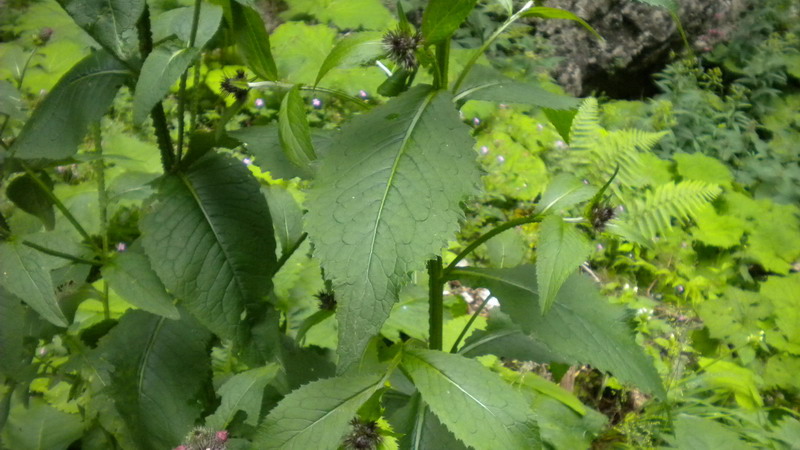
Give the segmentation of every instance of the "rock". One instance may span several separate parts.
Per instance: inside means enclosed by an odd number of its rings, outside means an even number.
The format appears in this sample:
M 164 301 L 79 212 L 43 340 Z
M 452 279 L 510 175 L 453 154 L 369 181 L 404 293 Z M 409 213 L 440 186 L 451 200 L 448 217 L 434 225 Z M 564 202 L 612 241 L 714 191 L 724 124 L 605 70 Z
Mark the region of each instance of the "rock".
M 552 0 L 547 2 L 547 6 L 565 9 L 578 15 L 595 28 L 606 39 L 605 46 L 574 21 L 531 19 L 537 28 L 536 32 L 548 38 L 556 49 L 556 55 L 564 58 L 552 75 L 573 95 L 583 96 L 602 92 L 613 98 L 635 99 L 651 95 L 657 91 L 650 75 L 661 70 L 669 61 L 671 52 L 683 50 L 684 45 L 676 25 L 666 10 L 632 0 Z M 680 18 L 690 43 L 698 52 L 709 51 L 714 43 L 724 40 L 746 8 L 746 0 L 677 0 L 680 5 Z

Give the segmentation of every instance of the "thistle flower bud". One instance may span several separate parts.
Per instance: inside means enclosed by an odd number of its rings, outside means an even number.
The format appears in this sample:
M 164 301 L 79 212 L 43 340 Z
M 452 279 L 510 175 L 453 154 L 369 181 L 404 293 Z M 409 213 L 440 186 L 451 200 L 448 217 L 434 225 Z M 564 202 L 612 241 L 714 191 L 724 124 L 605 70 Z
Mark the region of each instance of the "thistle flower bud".
M 399 29 L 387 32 L 384 36 L 382 42 L 387 53 L 387 57 L 404 69 L 410 71 L 418 67 L 418 63 L 416 55 L 416 50 L 421 41 L 421 36 L 418 32 L 412 35 Z

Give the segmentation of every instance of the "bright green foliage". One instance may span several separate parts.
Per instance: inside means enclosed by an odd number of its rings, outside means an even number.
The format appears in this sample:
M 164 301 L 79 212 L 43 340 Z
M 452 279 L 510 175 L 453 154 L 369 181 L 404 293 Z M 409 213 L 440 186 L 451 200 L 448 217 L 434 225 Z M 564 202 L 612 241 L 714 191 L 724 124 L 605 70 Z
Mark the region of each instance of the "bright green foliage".
M 244 422 L 252 426 L 257 426 L 261 411 L 264 391 L 265 387 L 274 379 L 280 367 L 275 363 L 236 374 L 219 387 L 218 392 L 222 402 L 213 415 L 209 416 L 206 420 L 206 425 L 213 430 L 221 430 L 226 429 L 238 411 L 243 411 L 247 416 Z
M 431 350 L 409 349 L 404 351 L 401 369 L 413 380 L 423 399 L 440 420 L 458 439 L 477 449 L 508 448 L 541 448 L 538 426 L 530 407 L 506 384 L 475 361 L 458 356 Z
M 733 179 L 730 169 L 723 164 L 718 160 L 699 153 L 688 154 L 684 153 L 677 153 L 672 156 L 677 164 L 677 173 L 685 179 L 701 181 L 725 187 L 730 187 Z
M 397 298 L 400 287 L 407 282 L 409 272 L 423 268 L 425 259 L 435 256 L 455 232 L 462 214 L 458 201 L 476 191 L 477 175 L 468 128 L 459 121 L 448 94 L 421 85 L 345 125 L 328 154 L 320 158 L 319 172 L 307 201 L 307 229 L 326 274 L 333 282 L 338 301 L 337 318 L 339 322 L 339 353 L 341 367 L 347 367 L 359 358 L 369 338 L 379 331 Z
M 130 71 L 120 62 L 107 53 L 100 51 L 85 58 L 60 79 L 58 83 L 37 108 L 22 130 L 11 148 L 11 152 L 17 157 L 27 159 L 43 158 L 54 159 L 62 159 L 73 155 L 82 141 L 90 123 L 99 119 L 105 113 L 115 96 L 118 89 L 131 75 Z
M 625 214 L 614 220 L 609 224 L 609 229 L 632 241 L 645 245 L 649 245 L 652 239 L 672 228 L 672 219 L 686 220 L 706 205 L 720 193 L 720 187 L 699 181 L 683 181 L 678 183 L 669 183 L 658 186 L 654 190 L 645 192 L 644 199 L 638 199 L 627 205 Z
M 136 24 L 145 7 L 146 0 L 60 0 L 59 4 L 66 10 L 77 24 L 81 27 L 108 51 L 124 61 L 135 60 L 138 56 L 138 41 L 136 31 Z
M 487 258 L 493 267 L 503 268 L 514 267 L 522 264 L 526 262 L 528 258 L 527 251 L 527 245 L 522 236 L 516 229 L 510 229 L 493 238 L 486 243 Z
M 119 254 L 106 266 L 102 270 L 103 277 L 107 280 L 109 286 L 131 304 L 148 312 L 176 320 L 180 317 L 178 310 L 172 303 L 173 299 L 166 291 L 164 285 L 153 270 L 148 259 L 140 245 L 136 243 L 125 251 Z
M 775 310 L 775 323 L 780 333 L 771 333 L 767 340 L 772 345 L 779 349 L 795 355 L 800 355 L 800 310 L 796 307 L 800 299 L 800 275 L 795 273 L 785 277 L 770 277 L 761 287 L 761 294 L 772 300 Z
M 361 32 L 347 35 L 339 41 L 336 44 L 324 60 L 317 74 L 314 84 L 316 86 L 325 75 L 335 67 L 362 64 L 375 59 L 382 55 L 385 51 L 382 41 L 382 35 L 377 32 Z
M 279 126 L 278 130 L 280 142 L 287 159 L 300 168 L 308 169 L 310 163 L 316 159 L 306 114 L 305 105 L 299 91 L 300 86 L 296 85 L 287 92 L 282 101 L 279 113 Z
M 681 415 L 675 419 L 675 443 L 674 448 L 682 450 L 704 450 L 714 448 L 722 448 L 734 450 L 744 450 L 753 448 L 739 439 L 737 434 L 724 426 L 710 419 L 699 417 L 685 415 Z
M 80 417 L 76 414 L 70 414 L 60 411 L 38 398 L 33 398 L 27 406 L 19 402 L 15 402 L 9 413 L 8 422 L 1 437 L 4 445 L 10 448 L 37 450 L 65 450 L 80 437 L 83 431 L 83 424 Z
M 663 398 L 664 390 L 659 377 L 650 361 L 633 339 L 632 334 L 626 324 L 626 313 L 624 309 L 607 303 L 590 281 L 580 275 L 574 275 L 565 282 L 558 293 L 550 311 L 546 316 L 542 316 L 538 288 L 533 278 L 533 266 L 521 266 L 513 269 L 460 269 L 453 275 L 475 287 L 487 287 L 500 301 L 501 307 L 524 332 L 531 335 L 561 359 L 570 362 L 584 362 L 611 373 L 622 381 L 634 384 L 655 395 Z
M 140 123 L 144 121 L 152 108 L 169 90 L 199 54 L 199 48 L 183 48 L 166 44 L 157 47 L 148 56 L 143 65 L 141 73 L 138 79 L 135 91 L 133 106 L 134 121 Z
M 383 29 L 389 26 L 393 20 L 392 15 L 380 0 L 292 0 L 288 2 L 289 10 L 283 14 L 287 17 L 306 14 L 314 16 L 321 22 L 325 23 L 330 22 L 342 29 L 353 29 L 362 28 L 373 30 Z
M 426 44 L 436 44 L 450 37 L 460 26 L 470 13 L 475 5 L 476 0 L 430 0 L 425 9 L 422 20 L 422 34 Z
M 537 249 L 536 271 L 539 290 L 539 302 L 542 314 L 546 314 L 550 309 L 562 284 L 586 259 L 591 251 L 591 247 L 587 239 L 574 225 L 566 223 L 560 216 L 550 215 L 543 220 L 540 227 Z
M 258 12 L 249 7 L 234 1 L 230 3 L 231 7 L 232 27 L 235 39 L 248 65 L 258 76 L 267 80 L 276 80 L 279 75 L 271 52 L 269 36 L 266 31 L 264 24 Z
M 269 289 L 270 279 L 276 265 L 274 234 L 268 208 L 257 183 L 239 160 L 211 153 L 196 163 L 184 174 L 169 174 L 162 180 L 150 211 L 143 218 L 141 224 L 143 245 L 153 268 L 164 283 L 202 323 L 221 336 L 232 337 L 243 330 L 241 316 L 248 306 L 260 302 Z
M 548 212 L 558 213 L 571 207 L 577 204 L 591 199 L 596 194 L 596 189 L 584 183 L 579 179 L 569 174 L 561 174 L 553 178 L 553 179 L 542 194 L 537 206 L 537 212 L 542 214 Z
M 362 375 L 346 375 L 334 378 L 316 381 L 300 388 L 287 395 L 269 414 L 260 427 L 254 441 L 254 447 L 264 449 L 336 449 L 347 430 L 349 421 L 355 417 L 359 409 L 383 384 L 384 376 L 378 373 Z
M 705 244 L 724 248 L 728 248 L 740 245 L 742 237 L 745 231 L 745 223 L 743 219 L 734 216 L 718 214 L 713 207 L 709 205 L 697 211 L 694 215 L 694 220 L 697 227 L 693 234 L 693 238 Z
M 556 110 L 567 110 L 577 108 L 581 102 L 577 99 L 563 94 L 552 92 L 534 84 L 516 81 L 503 75 L 497 71 L 489 67 L 481 65 L 474 65 L 470 71 L 455 96 L 456 101 L 474 100 L 493 101 L 491 102 L 518 104 L 528 104 Z
M 56 298 L 49 269 L 42 254 L 17 242 L 0 242 L 0 261 L 4 262 L 0 278 L 0 284 L 12 293 L 20 298 L 44 318 L 57 326 L 66 327 L 68 322 L 61 309 Z

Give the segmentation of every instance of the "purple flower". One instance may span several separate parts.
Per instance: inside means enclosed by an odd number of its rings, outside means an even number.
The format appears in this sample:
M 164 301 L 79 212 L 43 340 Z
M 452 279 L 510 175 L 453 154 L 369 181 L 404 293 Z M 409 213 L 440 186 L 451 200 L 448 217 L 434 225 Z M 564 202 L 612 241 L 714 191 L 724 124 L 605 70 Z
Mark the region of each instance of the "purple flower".
M 127 247 L 126 243 L 122 242 L 120 242 L 116 244 L 116 250 L 119 252 L 124 252 L 127 248 Z
M 501 155 L 497 157 L 497 161 L 502 164 L 503 163 L 505 162 L 505 158 Z
M 261 98 L 257 98 L 255 101 L 255 107 L 258 109 L 262 109 L 265 105 L 265 103 L 263 99 Z
M 252 159 L 250 158 L 244 158 L 242 161 L 244 164 L 248 166 L 252 164 Z
M 318 98 L 314 98 L 311 103 L 312 103 L 312 106 L 316 109 L 320 109 L 322 106 L 322 101 Z
M 227 430 L 216 431 L 216 437 L 219 441 L 223 442 L 227 441 L 229 434 Z
M 359 91 L 359 96 L 363 99 L 367 99 L 369 97 L 366 91 L 362 90 Z
M 486 146 L 482 146 L 480 149 L 480 153 L 483 155 L 487 155 L 489 152 L 489 148 Z
M 473 118 L 473 125 L 475 126 L 479 126 L 481 122 L 481 121 L 478 117 L 474 117 L 476 118 Z

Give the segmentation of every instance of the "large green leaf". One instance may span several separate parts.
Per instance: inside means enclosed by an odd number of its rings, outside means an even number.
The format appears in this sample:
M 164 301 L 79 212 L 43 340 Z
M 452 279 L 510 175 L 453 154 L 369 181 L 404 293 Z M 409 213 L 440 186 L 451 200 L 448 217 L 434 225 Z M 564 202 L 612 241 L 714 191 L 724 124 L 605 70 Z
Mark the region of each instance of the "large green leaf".
M 524 104 L 530 104 L 554 110 L 567 110 L 574 109 L 580 106 L 581 100 L 570 96 L 554 93 L 533 84 L 516 81 L 503 75 L 494 69 L 481 65 L 474 65 L 454 97 L 456 101 L 479 100 L 501 103 Z
M 542 214 L 548 212 L 553 212 L 557 213 L 567 209 L 577 204 L 591 199 L 595 194 L 597 190 L 593 187 L 583 183 L 580 179 L 568 174 L 560 174 L 555 176 L 546 189 L 537 205 L 536 212 Z
M 100 51 L 86 57 L 62 77 L 26 123 L 10 150 L 15 156 L 26 159 L 44 158 L 53 159 L 62 159 L 72 156 L 83 139 L 89 124 L 100 119 L 112 102 L 118 89 L 131 75 L 130 71 L 116 59 L 107 53 Z
M 426 44 L 434 44 L 449 38 L 460 26 L 470 13 L 475 6 L 476 0 L 431 0 L 428 4 L 423 14 L 422 27 L 422 34 L 425 40 Z
M 307 121 L 305 104 L 299 92 L 300 86 L 295 84 L 285 95 L 281 103 L 279 114 L 279 138 L 284 152 L 289 160 L 298 167 L 308 170 L 309 164 L 317 158 L 314 150 L 309 126 Z
M 543 315 L 549 311 L 562 284 L 587 258 L 591 250 L 590 244 L 584 235 L 572 224 L 566 223 L 560 216 L 550 215 L 543 220 L 540 227 L 537 248 L 536 274 L 539 287 L 539 304 Z
M 201 51 L 197 48 L 183 48 L 166 44 L 156 47 L 148 56 L 143 65 L 135 90 L 133 102 L 133 112 L 134 122 L 139 123 L 144 121 L 154 105 L 159 101 L 169 92 L 170 88 L 180 77 Z
M 138 55 L 138 43 L 136 25 L 145 7 L 145 0 L 58 0 L 59 4 L 67 11 L 74 21 L 107 50 L 123 60 L 134 60 Z
M 340 368 L 345 368 L 359 358 L 369 338 L 378 332 L 398 297 L 399 289 L 407 282 L 412 271 L 424 268 L 425 260 L 435 256 L 458 229 L 458 220 L 464 215 L 458 203 L 466 196 L 475 192 L 479 176 L 468 128 L 460 120 L 448 93 L 432 91 L 428 86 L 419 86 L 345 125 L 328 154 L 320 156 L 318 177 L 308 196 L 307 229 L 326 274 L 333 282 L 338 302 Z
M 316 86 L 325 75 L 331 70 L 337 67 L 346 65 L 361 64 L 380 57 L 385 51 L 383 46 L 381 33 L 377 32 L 361 32 L 347 35 L 338 42 L 330 52 L 325 59 L 317 74 L 314 84 Z
M 453 272 L 453 276 L 474 287 L 486 287 L 500 300 L 501 307 L 523 331 L 530 334 L 561 358 L 570 363 L 588 363 L 599 369 L 608 371 L 624 382 L 632 383 L 661 398 L 666 394 L 659 376 L 649 358 L 635 341 L 627 319 L 627 312 L 623 307 L 609 304 L 588 278 L 575 274 L 563 284 L 549 313 L 545 317 L 540 314 L 538 289 L 532 273 L 533 266 L 521 266 L 513 269 L 459 269 Z
M 416 392 L 410 399 L 406 405 L 396 411 L 389 419 L 394 431 L 403 434 L 399 441 L 400 448 L 414 450 L 438 449 L 457 450 L 467 450 L 466 446 L 455 437 L 439 420 L 422 400 L 420 395 Z
M 27 407 L 20 402 L 12 407 L 1 441 L 4 448 L 9 448 L 31 450 L 65 450 L 75 441 L 80 438 L 83 430 L 83 424 L 79 415 L 60 411 L 39 398 L 33 397 Z
M 478 449 L 528 449 L 541 448 L 538 426 L 529 405 L 507 384 L 476 361 L 459 356 L 432 350 L 410 349 L 404 352 L 401 368 L 413 381 L 425 401 L 440 420 L 455 436 L 467 444 Z
M 290 393 L 271 411 L 261 426 L 254 440 L 254 448 L 265 449 L 335 449 L 339 447 L 342 438 L 348 428 L 348 422 L 355 417 L 358 410 L 383 384 L 384 374 L 377 373 L 362 375 L 349 375 L 312 382 Z
M 142 448 L 171 448 L 178 445 L 197 419 L 201 411 L 201 404 L 198 400 L 203 393 L 211 371 L 207 346 L 211 337 L 209 332 L 186 313 L 182 311 L 181 320 L 172 320 L 135 310 L 129 310 L 121 319 L 119 323 L 100 343 L 93 358 L 111 363 L 110 382 L 102 392 L 112 398 L 116 407 Z
M 180 316 L 177 308 L 173 305 L 171 296 L 166 292 L 166 288 L 153 270 L 148 259 L 138 242 L 130 246 L 125 252 L 121 252 L 102 269 L 103 276 L 113 290 L 131 304 L 146 311 L 172 319 L 177 320 Z
M 271 52 L 269 37 L 266 31 L 265 26 L 258 12 L 233 0 L 231 4 L 232 26 L 234 38 L 247 64 L 259 77 L 273 81 L 278 78 L 276 65 Z
M 244 422 L 252 426 L 257 426 L 261 412 L 264 390 L 268 383 L 274 379 L 280 367 L 273 363 L 262 367 L 246 371 L 235 375 L 228 380 L 219 388 L 218 392 L 221 398 L 221 403 L 213 415 L 209 416 L 206 420 L 206 425 L 213 430 L 225 430 L 238 411 L 246 412 L 247 416 Z
M 270 289 L 270 279 L 276 267 L 275 243 L 269 210 L 258 183 L 243 164 L 235 158 L 210 152 L 194 164 L 186 173 L 172 174 L 165 176 L 151 206 L 141 221 L 142 241 L 153 268 L 164 283 L 202 323 L 219 335 L 230 338 L 245 328 L 241 317 L 247 305 L 260 302 Z
M 45 319 L 58 326 L 66 327 L 68 322 L 58 303 L 55 293 L 48 265 L 41 253 L 17 242 L 7 242 L 0 242 L 0 260 L 3 266 L 0 276 L 0 284 L 13 294 L 20 298 Z

